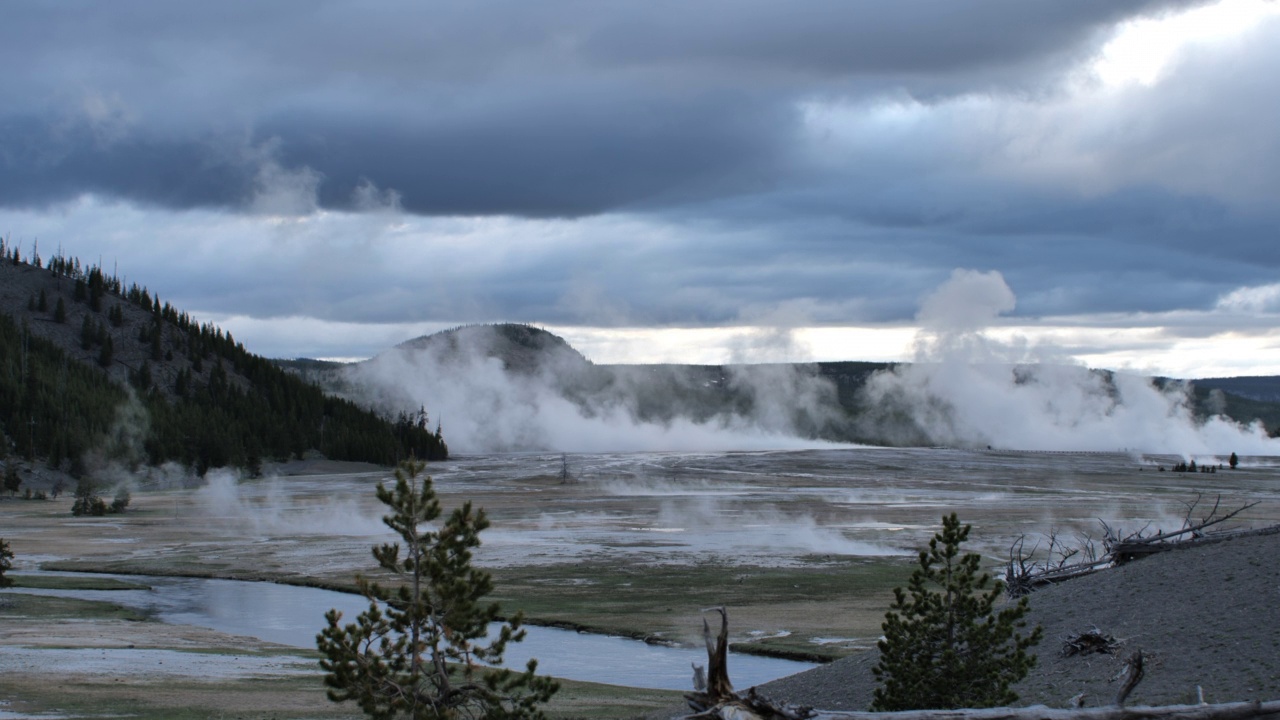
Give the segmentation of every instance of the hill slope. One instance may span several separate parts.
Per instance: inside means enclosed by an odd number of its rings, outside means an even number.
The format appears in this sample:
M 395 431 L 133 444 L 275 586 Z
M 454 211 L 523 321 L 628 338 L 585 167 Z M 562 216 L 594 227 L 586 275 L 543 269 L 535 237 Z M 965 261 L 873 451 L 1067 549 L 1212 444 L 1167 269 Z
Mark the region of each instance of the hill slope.
M 1065 708 L 1069 699 L 1082 691 L 1089 708 L 1111 703 L 1119 684 L 1111 682 L 1129 654 L 1141 648 L 1146 658 L 1146 673 L 1128 701 L 1132 705 L 1195 703 L 1199 686 L 1207 703 L 1280 699 L 1280 604 L 1276 603 L 1280 569 L 1274 561 L 1280 551 L 1280 534 L 1240 538 L 1207 546 L 1170 551 L 1038 591 L 1030 596 L 1029 626 L 1042 625 L 1045 637 L 1037 649 L 1038 664 L 1015 689 L 1022 705 L 1042 704 Z M 770 697 L 827 709 L 866 710 L 876 684 L 870 669 L 879 661 L 875 650 L 762 686 Z M 1063 657 L 1060 652 L 1065 637 L 1089 631 L 1093 627 L 1124 641 L 1116 656 L 1097 654 Z
M 230 335 L 209 324 L 200 324 L 136 285 L 127 289 L 115 278 L 66 258 L 24 263 L 13 249 L 0 248 L 0 431 L 6 445 L 27 460 L 44 459 L 49 466 L 81 475 L 87 462 L 117 461 L 129 466 L 178 462 L 201 474 L 209 468 L 227 465 L 254 468 L 264 460 L 286 459 L 314 449 L 332 459 L 391 464 L 413 452 L 423 457 L 442 457 L 448 453 L 441 438 L 407 415 L 395 424 L 347 400 L 335 398 L 244 349 Z

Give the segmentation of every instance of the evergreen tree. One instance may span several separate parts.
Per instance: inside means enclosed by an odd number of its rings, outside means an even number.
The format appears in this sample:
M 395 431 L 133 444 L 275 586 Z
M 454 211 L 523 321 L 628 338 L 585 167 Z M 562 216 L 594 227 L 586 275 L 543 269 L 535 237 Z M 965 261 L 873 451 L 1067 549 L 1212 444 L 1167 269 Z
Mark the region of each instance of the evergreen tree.
M 89 315 L 85 315 L 82 320 L 82 326 L 80 336 L 80 341 L 81 349 L 86 350 L 90 349 L 97 338 L 96 327 Z
M 0 588 L 5 588 L 13 585 L 13 580 L 7 576 L 7 572 L 12 568 L 12 560 L 14 556 L 7 542 L 0 538 Z
M 131 500 L 131 495 L 127 489 L 122 486 L 117 491 L 110 506 L 110 512 L 118 514 L 123 512 L 128 506 Z
M 158 319 L 156 324 L 150 335 L 150 359 L 157 362 L 161 361 L 163 357 L 162 349 L 163 327 Z
M 21 487 L 22 481 L 17 471 L 16 463 L 8 463 L 4 477 L 4 489 L 10 492 L 11 496 L 16 494 Z
M 328 626 L 317 637 L 329 698 L 337 703 L 353 699 L 372 718 L 408 717 L 413 719 L 478 718 L 545 718 L 538 705 L 549 700 L 559 687 L 552 679 L 535 675 L 536 660 L 530 660 L 524 673 L 478 667 L 477 663 L 499 663 L 507 643 L 523 640 L 521 612 L 503 625 L 497 639 L 482 646 L 489 625 L 499 617 L 498 603 L 481 604 L 493 587 L 490 575 L 471 566 L 471 550 L 480 544 L 479 533 L 489 525 L 482 509 L 473 513 L 470 502 L 455 510 L 436 532 L 419 527 L 442 516 L 430 477 L 422 474 L 426 464 L 410 459 L 397 468 L 395 489 L 377 488 L 377 498 L 392 510 L 383 521 L 404 540 L 404 558 L 399 543 L 379 545 L 372 551 L 379 565 L 402 581 L 395 591 L 357 576 L 357 583 L 371 607 L 345 628 L 337 610 L 327 612 Z
M 77 485 L 72 510 L 73 516 L 101 516 L 107 513 L 107 505 L 97 493 L 96 483 L 87 478 L 82 478 Z
M 67 317 L 67 313 L 65 303 L 62 297 L 59 296 L 55 305 L 54 314 L 54 322 L 61 324 L 65 324 Z
M 131 379 L 135 387 L 140 391 L 144 393 L 150 390 L 153 379 L 150 362 L 144 360 L 138 371 L 131 373 Z
M 107 369 L 112 364 L 114 351 L 112 338 L 108 336 L 102 344 L 101 350 L 97 361 L 100 366 Z
M 943 529 L 930 540 L 928 550 L 919 552 L 919 565 L 910 578 L 907 591 L 895 587 L 895 600 L 882 627 L 886 637 L 879 642 L 880 660 L 873 672 L 882 684 L 874 693 L 872 711 L 993 707 L 1012 704 L 1018 697 L 1009 687 L 1024 677 L 1036 661 L 1026 651 L 1040 641 L 1042 630 L 1038 627 L 1027 636 L 1016 632 L 1026 624 L 1022 619 L 1029 607 L 1025 596 L 1016 605 L 994 612 L 994 606 L 1002 593 L 1002 586 L 987 574 L 979 574 L 980 555 L 970 553 L 960 557 L 960 545 L 969 537 L 970 525 L 961 525 L 955 513 L 943 518 Z

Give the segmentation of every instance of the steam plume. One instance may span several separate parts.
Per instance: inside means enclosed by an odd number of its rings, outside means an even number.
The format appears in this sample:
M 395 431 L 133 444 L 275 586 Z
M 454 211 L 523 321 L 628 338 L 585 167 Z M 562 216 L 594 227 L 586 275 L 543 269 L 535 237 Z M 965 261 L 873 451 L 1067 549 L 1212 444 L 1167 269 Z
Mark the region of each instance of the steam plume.
M 1158 452 L 1184 455 L 1269 454 L 1280 454 L 1280 441 L 1268 438 L 1260 424 L 1244 427 L 1218 414 L 1202 421 L 1194 416 L 1189 388 L 1180 382 L 1158 386 L 1147 377 L 1095 371 L 1056 358 L 1050 349 L 994 339 L 983 331 L 1002 313 L 1012 310 L 1016 299 L 999 272 L 958 271 L 922 303 L 918 318 L 922 328 L 916 342 L 917 362 L 874 374 L 865 388 L 866 405 L 872 409 L 865 421 L 872 428 L 901 442 L 1030 450 L 1073 450 Z

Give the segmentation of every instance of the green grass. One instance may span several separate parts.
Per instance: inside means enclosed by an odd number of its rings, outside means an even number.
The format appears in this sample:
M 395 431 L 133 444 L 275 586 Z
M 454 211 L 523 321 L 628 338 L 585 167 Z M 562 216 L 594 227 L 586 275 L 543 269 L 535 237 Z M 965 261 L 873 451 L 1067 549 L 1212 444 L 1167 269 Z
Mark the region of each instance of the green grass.
M 298 677 L 209 681 L 168 678 L 146 682 L 106 677 L 89 681 L 68 681 L 56 678 L 35 679 L 0 675 L 0 695 L 9 699 L 13 710 L 78 718 L 134 718 L 138 720 L 187 720 L 271 718 L 361 718 L 358 707 L 337 705 L 328 701 L 317 677 Z
M 14 593 L 7 593 L 0 591 L 0 618 L 4 618 L 6 622 L 21 622 L 23 618 L 40 621 L 55 619 L 144 621 L 149 619 L 148 614 L 112 603 Z
M 326 698 L 319 675 L 277 678 L 207 681 L 174 679 L 139 682 L 108 678 L 93 681 L 71 682 L 54 678 L 40 681 L 7 674 L 0 676 L 0 695 L 12 703 L 5 709 L 38 713 L 51 712 L 74 718 L 116 718 L 124 716 L 141 720 L 205 720 L 211 718 L 363 718 L 358 706 L 353 703 L 333 703 Z M 559 720 L 630 720 L 655 710 L 681 706 L 682 692 L 649 690 L 562 681 L 560 691 L 544 709 L 549 717 Z
M 14 587 L 38 589 L 79 590 L 102 590 L 106 591 L 121 590 L 146 590 L 150 589 L 148 585 L 110 578 L 86 577 L 71 577 L 51 575 L 32 575 L 17 574 L 8 576 L 14 581 Z
M 892 587 L 903 585 L 911 572 L 908 560 L 896 559 L 841 559 L 785 568 L 704 565 L 651 567 L 597 562 L 493 570 L 496 588 L 492 596 L 507 610 L 522 609 L 530 621 L 642 638 L 660 633 L 663 638 L 692 639 L 701 628 L 689 620 L 705 608 L 723 605 L 730 609 L 732 632 L 744 632 L 753 628 L 732 624 L 735 616 L 749 615 L 749 609 L 768 609 L 776 617 L 787 617 L 786 608 L 803 606 L 820 628 L 758 643 L 762 652 L 775 655 L 836 657 L 842 654 L 839 649 L 818 647 L 809 641 L 816 636 L 851 636 L 878 635 L 883 614 L 892 600 Z
M 561 680 L 559 691 L 545 707 L 546 713 L 553 718 L 567 720 L 626 720 L 639 717 L 652 711 L 683 706 L 683 692 L 667 690 L 654 690 Z

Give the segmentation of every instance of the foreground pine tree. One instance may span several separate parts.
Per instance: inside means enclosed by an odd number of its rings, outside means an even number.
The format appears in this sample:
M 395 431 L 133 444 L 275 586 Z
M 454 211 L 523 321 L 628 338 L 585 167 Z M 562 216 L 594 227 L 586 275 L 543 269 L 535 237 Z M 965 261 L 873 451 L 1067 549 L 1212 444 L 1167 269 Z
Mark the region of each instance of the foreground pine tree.
M 372 551 L 379 565 L 402 581 L 392 590 L 357 575 L 357 583 L 371 605 L 354 623 L 342 626 L 340 612 L 331 609 L 326 615 L 328 626 L 317 637 L 329 698 L 335 702 L 354 701 L 372 718 L 455 719 L 543 719 L 540 708 L 559 688 L 550 678 L 535 675 L 536 661 L 531 660 L 524 672 L 488 669 L 481 664 L 500 662 L 507 643 L 522 641 L 521 614 L 502 624 L 495 640 L 485 642 L 488 626 L 500 616 L 498 603 L 482 604 L 482 599 L 493 589 L 490 574 L 471 566 L 471 550 L 480 544 L 479 533 L 489 525 L 483 510 L 472 511 L 470 502 L 455 510 L 437 531 L 419 527 L 442 516 L 430 477 L 423 474 L 424 463 L 409 460 L 396 469 L 394 489 L 377 488 L 377 498 L 392 509 L 383 521 L 400 536 L 405 546 L 384 543 Z
M 980 555 L 970 553 L 960 557 L 960 546 L 967 538 L 971 526 L 962 526 L 954 513 L 943 519 L 943 530 L 930 541 L 928 550 L 920 552 L 919 565 L 910 578 L 907 591 L 895 587 L 895 600 L 882 626 L 885 636 L 879 643 L 880 661 L 873 671 L 882 684 L 875 692 L 872 711 L 998 707 L 1014 703 L 1018 697 L 1009 687 L 1026 676 L 1036 659 L 1025 652 L 1041 640 L 1042 630 L 1038 627 L 1027 636 L 1016 632 L 1027 624 L 1022 619 L 1028 609 L 1026 597 L 1013 606 L 994 612 L 994 605 L 1002 594 L 1002 587 L 987 574 L 979 574 Z

